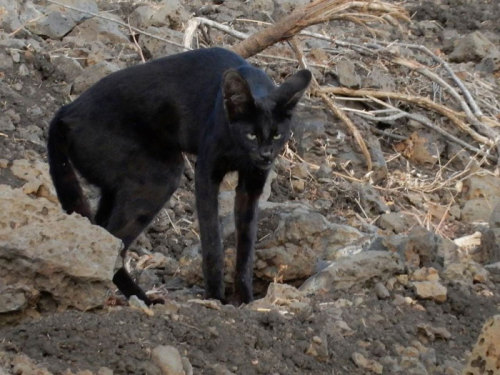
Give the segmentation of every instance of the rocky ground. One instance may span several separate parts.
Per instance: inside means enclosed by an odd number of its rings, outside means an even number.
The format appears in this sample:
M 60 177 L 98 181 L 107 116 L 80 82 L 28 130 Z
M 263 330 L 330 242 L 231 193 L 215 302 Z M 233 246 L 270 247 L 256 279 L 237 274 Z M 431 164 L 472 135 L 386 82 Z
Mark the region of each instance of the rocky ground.
M 195 15 L 230 27 L 229 32 L 203 24 L 192 39 L 192 46 L 233 46 L 239 41 L 230 30 L 251 34 L 263 26 L 255 21 L 278 20 L 306 0 L 117 2 L 87 0 L 23 1 L 0 0 L 0 345 L 0 374 L 463 374 L 499 374 L 498 353 L 500 330 L 500 176 L 494 138 L 500 134 L 500 4 L 490 1 L 408 1 L 403 4 L 412 22 L 389 17 L 369 21 L 368 28 L 340 19 L 306 29 L 336 40 L 301 35 L 299 45 L 320 86 L 338 88 L 334 102 L 354 123 L 368 147 L 373 167 L 368 173 L 366 159 L 346 123 L 333 116 L 327 104 L 311 93 L 300 105 L 293 140 L 277 162 L 262 201 L 255 266 L 256 301 L 248 306 L 236 307 L 202 299 L 199 241 L 194 206 L 192 156 L 180 188 L 131 251 L 127 262 L 140 284 L 167 301 L 149 309 L 134 300 L 124 301 L 109 282 L 120 246 L 116 239 L 77 215 L 62 214 L 47 174 L 45 145 L 48 125 L 56 110 L 108 73 L 153 58 L 180 51 L 189 21 Z M 283 42 L 250 59 L 278 82 L 298 68 L 296 54 Z M 221 222 L 225 233 L 227 284 L 230 291 L 234 254 L 232 203 L 235 176 L 229 176 L 220 190 Z M 474 109 L 445 68 L 449 67 L 469 91 L 478 108 Z M 397 93 L 392 99 L 359 94 L 364 89 Z M 401 95 L 428 99 L 438 107 L 429 105 Z M 88 186 L 93 205 L 99 194 Z

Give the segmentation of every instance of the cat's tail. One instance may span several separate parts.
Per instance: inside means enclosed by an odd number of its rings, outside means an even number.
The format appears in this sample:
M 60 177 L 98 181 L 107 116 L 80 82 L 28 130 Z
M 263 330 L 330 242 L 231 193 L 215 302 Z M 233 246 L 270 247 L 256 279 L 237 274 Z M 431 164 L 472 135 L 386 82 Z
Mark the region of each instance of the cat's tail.
M 48 156 L 51 176 L 60 202 L 64 210 L 69 214 L 76 212 L 91 219 L 91 211 L 78 180 L 74 169 L 71 163 L 68 151 L 67 126 L 62 119 L 63 108 L 61 109 L 50 123 L 48 139 Z

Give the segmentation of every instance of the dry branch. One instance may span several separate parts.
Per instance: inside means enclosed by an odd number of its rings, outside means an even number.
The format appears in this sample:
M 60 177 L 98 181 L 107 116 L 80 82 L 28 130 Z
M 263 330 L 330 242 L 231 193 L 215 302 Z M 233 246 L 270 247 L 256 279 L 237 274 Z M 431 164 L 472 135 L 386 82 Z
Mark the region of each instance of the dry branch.
M 428 98 L 424 97 L 409 95 L 395 92 L 360 89 L 359 90 L 340 87 L 322 87 L 322 89 L 325 93 L 329 93 L 337 95 L 345 95 L 357 97 L 362 96 L 379 98 L 400 100 L 414 104 L 424 108 L 432 110 L 439 113 L 452 121 L 458 127 L 469 134 L 473 139 L 490 147 L 494 146 L 494 141 L 482 136 L 475 132 L 466 124 L 460 119 L 460 114 L 449 108 L 434 102 Z
M 406 11 L 400 6 L 389 3 L 374 0 L 370 1 L 330 0 L 316 0 L 316 1 L 296 9 L 289 15 L 283 18 L 275 24 L 264 29 L 256 33 L 234 46 L 233 50 L 245 58 L 255 55 L 269 46 L 292 37 L 308 26 L 325 22 L 334 19 L 345 18 L 341 15 L 346 13 L 350 10 L 373 15 L 381 16 L 387 14 L 397 19 L 409 21 Z

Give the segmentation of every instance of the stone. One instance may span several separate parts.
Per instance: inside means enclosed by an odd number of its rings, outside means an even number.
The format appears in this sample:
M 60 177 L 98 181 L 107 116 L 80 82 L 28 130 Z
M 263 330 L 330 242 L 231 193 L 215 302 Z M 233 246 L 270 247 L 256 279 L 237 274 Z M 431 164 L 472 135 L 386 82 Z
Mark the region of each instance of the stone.
M 138 42 L 140 47 L 144 51 L 146 56 L 150 56 L 152 58 L 158 58 L 177 53 L 184 52 L 183 48 L 171 44 L 155 38 L 144 37 L 140 37 Z M 179 31 L 173 30 L 165 26 L 160 28 L 151 26 L 146 29 L 145 31 L 153 35 L 157 35 L 171 41 L 182 45 L 184 34 Z
M 353 361 L 358 367 L 363 369 L 368 370 L 376 374 L 382 374 L 383 372 L 383 366 L 382 364 L 375 360 L 366 358 L 365 356 L 360 353 L 356 352 L 354 352 L 351 357 Z
M 442 273 L 443 277 L 448 280 L 453 282 L 467 285 L 471 285 L 474 283 L 487 283 L 489 279 L 489 274 L 488 270 L 483 267 L 479 264 L 471 260 L 466 261 L 451 263 L 446 266 Z
M 38 35 L 47 37 L 53 39 L 60 39 L 71 31 L 76 26 L 76 22 L 65 12 L 53 11 L 49 13 L 36 18 L 26 24 L 25 27 L 30 31 Z
M 378 226 L 383 229 L 390 233 L 394 233 L 396 234 L 400 233 L 405 232 L 410 228 L 416 224 L 416 220 L 411 216 L 400 213 L 394 212 L 386 213 L 381 215 L 377 222 Z
M 81 310 L 87 310 L 103 305 L 110 286 L 116 260 L 122 245 L 120 240 L 114 237 L 102 228 L 92 225 L 87 219 L 76 214 L 68 215 L 62 212 L 59 205 L 44 198 L 36 198 L 25 193 L 21 188 L 15 189 L 5 185 L 0 185 L 0 285 L 10 286 L 22 290 L 31 307 L 35 304 L 42 294 L 55 302 L 56 307 L 61 308 L 71 306 Z M 19 295 L 15 294 L 17 301 L 22 300 Z
M 314 336 L 311 341 L 306 353 L 307 354 L 315 358 L 319 361 L 324 362 L 328 360 L 329 356 L 328 351 L 327 338 L 325 332 L 320 336 Z
M 477 221 L 482 221 L 487 222 L 492 214 L 495 206 L 500 203 L 500 177 L 492 175 L 492 174 L 486 171 L 482 172 L 480 170 L 478 173 L 464 180 L 461 189 L 461 198 L 465 201 L 462 210 L 462 220 L 469 223 Z
M 76 59 L 62 55 L 51 57 L 51 61 L 55 67 L 57 71 L 59 71 L 63 76 L 66 82 L 72 82 L 82 73 L 83 69 Z
M 83 70 L 83 71 L 74 81 L 72 90 L 72 94 L 79 94 L 86 90 L 98 81 L 108 75 L 121 69 L 116 64 L 106 61 L 102 61 Z
M 300 314 L 298 313 L 309 314 L 313 310 L 310 304 L 310 300 L 305 293 L 290 285 L 273 282 L 270 283 L 265 297 L 254 301 L 248 305 L 248 308 L 256 311 L 271 310 L 277 310 L 281 312 L 285 311 L 292 314 Z
M 341 59 L 336 65 L 336 69 L 338 78 L 341 85 L 345 87 L 352 88 L 359 88 L 361 84 L 361 80 L 360 76 L 356 72 L 356 67 L 353 61 L 344 59 Z
M 390 297 L 390 293 L 383 283 L 379 282 L 378 281 L 375 285 L 374 290 L 376 294 L 379 299 L 387 299 Z
M 413 282 L 413 286 L 416 294 L 418 298 L 423 299 L 429 299 L 433 300 L 437 302 L 442 302 L 446 301 L 447 295 L 447 288 L 441 284 L 437 281 L 420 281 L 418 282 Z
M 316 293 L 322 291 L 328 291 L 338 289 L 347 290 L 355 286 L 361 287 L 366 282 L 374 279 L 381 280 L 388 279 L 395 274 L 403 272 L 403 266 L 398 256 L 392 253 L 384 251 L 370 251 L 358 253 L 348 258 L 342 258 L 327 267 L 304 282 L 299 289 L 307 293 Z
M 93 18 L 86 20 L 74 28 L 67 36 L 76 37 L 88 42 L 96 41 L 100 41 L 104 43 L 123 43 L 127 44 L 130 43 L 128 36 L 124 33 L 118 24 L 99 18 Z M 106 17 L 122 21 L 119 17 L 106 13 Z
M 487 320 L 484 325 L 475 345 L 473 348 L 467 363 L 462 375 L 473 375 L 494 374 L 498 374 L 499 370 L 500 346 L 500 315 L 495 315 Z
M 179 352 L 175 347 L 171 346 L 163 345 L 159 345 L 152 350 L 151 358 L 154 363 L 160 368 L 163 375 L 186 375 L 183 364 L 182 358 Z
M 11 131 L 15 130 L 15 127 L 10 118 L 6 115 L 2 113 L 1 115 L 0 113 L 0 131 Z
M 495 237 L 495 242 L 500 245 L 500 202 L 498 203 L 497 203 L 492 212 L 489 219 L 489 228 L 492 230 Z
M 437 339 L 442 339 L 447 340 L 451 338 L 452 336 L 450 332 L 444 327 L 434 327 L 427 323 L 421 323 L 417 325 L 417 332 L 422 335 L 423 335 L 431 341 L 435 341 Z
M 0 29 L 6 30 L 4 32 L 10 33 L 21 27 L 22 25 L 19 19 L 19 14 L 21 6 L 20 2 L 16 1 L 8 0 L 0 0 Z
M 181 31 L 182 26 L 189 18 L 189 14 L 185 9 L 179 0 L 164 0 L 158 3 L 140 5 L 130 14 L 130 21 L 132 25 L 141 28 L 146 28 L 150 26 L 159 27 L 166 26 L 172 29 Z
M 97 3 L 93 0 L 58 0 L 58 2 L 65 5 L 82 10 L 84 12 L 73 10 L 64 6 L 52 3 L 47 6 L 46 11 L 54 11 L 63 13 L 70 17 L 75 23 L 79 23 L 84 20 L 92 17 L 91 13 L 98 13 L 98 8 Z
M 496 262 L 496 263 L 489 264 L 484 266 L 484 268 L 489 274 L 489 278 L 492 282 L 499 283 L 500 283 L 500 262 Z
M 344 225 L 332 224 L 321 214 L 306 205 L 289 203 L 281 204 L 265 202 L 261 203 L 260 218 L 261 225 L 266 225 L 266 232 L 271 234 L 256 244 L 256 259 L 254 270 L 257 277 L 272 281 L 278 276 L 282 281 L 304 279 L 312 275 L 316 264 L 319 259 L 334 260 L 339 251 L 361 239 L 364 235 L 354 228 Z
M 479 31 L 475 31 L 458 40 L 455 45 L 453 50 L 449 56 L 449 61 L 457 63 L 471 61 L 478 62 L 489 54 L 493 50 L 495 49 L 495 45 L 490 41 Z
M 432 166 L 438 161 L 441 154 L 445 147 L 445 144 L 433 133 L 426 131 L 415 131 L 405 140 L 394 145 L 395 150 L 401 153 L 406 158 L 415 164 Z

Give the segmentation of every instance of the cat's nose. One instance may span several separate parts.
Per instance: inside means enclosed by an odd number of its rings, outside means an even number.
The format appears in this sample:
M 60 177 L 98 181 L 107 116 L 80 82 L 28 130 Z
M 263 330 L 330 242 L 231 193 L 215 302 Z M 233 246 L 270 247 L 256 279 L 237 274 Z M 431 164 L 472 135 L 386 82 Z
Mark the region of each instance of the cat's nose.
M 270 146 L 265 146 L 260 149 L 260 153 L 261 157 L 268 159 L 270 159 L 272 156 L 272 147 Z

